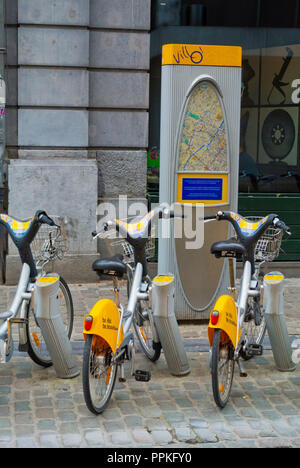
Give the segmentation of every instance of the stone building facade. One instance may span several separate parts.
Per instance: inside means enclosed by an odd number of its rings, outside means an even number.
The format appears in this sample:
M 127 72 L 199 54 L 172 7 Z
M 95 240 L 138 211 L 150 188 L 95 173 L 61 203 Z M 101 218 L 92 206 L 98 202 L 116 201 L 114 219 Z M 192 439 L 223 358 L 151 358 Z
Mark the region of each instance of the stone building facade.
M 66 279 L 83 281 L 94 278 L 91 268 L 92 261 L 97 255 L 97 247 L 90 234 L 97 222 L 96 212 L 99 201 L 109 200 L 115 202 L 119 195 L 126 195 L 129 200 L 145 200 L 147 164 L 149 87 L 150 19 L 151 0 L 6 0 L 6 11 L 5 15 L 7 44 L 6 69 L 7 91 L 7 125 L 6 141 L 7 147 L 8 213 L 20 218 L 32 216 L 36 209 L 44 209 L 51 214 L 58 214 L 67 218 L 67 230 L 70 241 L 69 254 L 60 268 Z M 15 248 L 10 243 L 6 264 L 7 283 L 13 282 L 18 275 L 20 264 Z

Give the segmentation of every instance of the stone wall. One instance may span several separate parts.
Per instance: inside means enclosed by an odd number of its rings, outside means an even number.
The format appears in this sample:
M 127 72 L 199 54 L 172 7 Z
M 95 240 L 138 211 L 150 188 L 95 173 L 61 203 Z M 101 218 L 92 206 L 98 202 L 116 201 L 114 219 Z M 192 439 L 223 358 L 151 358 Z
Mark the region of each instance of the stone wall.
M 7 152 L 9 160 L 15 162 L 10 166 L 8 185 L 13 184 L 19 175 L 19 164 L 27 175 L 37 166 L 45 181 L 50 170 L 49 161 L 55 161 L 55 168 L 62 162 L 62 173 L 71 178 L 75 160 L 88 163 L 94 162 L 96 186 L 90 185 L 93 178 L 81 181 L 97 196 L 80 199 L 86 205 L 93 199 L 93 206 L 86 207 L 93 212 L 95 227 L 97 202 L 111 200 L 115 203 L 119 195 L 126 195 L 132 200 L 145 200 L 148 134 L 150 27 L 150 0 L 37 0 L 6 0 L 7 64 Z M 24 192 L 18 204 L 9 187 L 9 214 L 25 217 L 32 215 L 35 203 L 22 203 L 22 199 L 31 200 L 30 185 L 23 185 Z M 60 184 L 60 191 L 51 197 L 57 197 L 58 203 L 54 202 L 55 207 L 74 214 L 74 201 L 78 192 L 78 180 L 75 176 L 73 185 L 68 183 L 68 194 Z M 78 254 L 91 253 L 88 238 L 86 244 L 82 241 L 81 250 Z M 90 277 L 87 272 L 82 272 L 82 280 Z M 45 184 L 44 192 L 51 188 Z M 10 207 L 17 211 L 12 213 Z

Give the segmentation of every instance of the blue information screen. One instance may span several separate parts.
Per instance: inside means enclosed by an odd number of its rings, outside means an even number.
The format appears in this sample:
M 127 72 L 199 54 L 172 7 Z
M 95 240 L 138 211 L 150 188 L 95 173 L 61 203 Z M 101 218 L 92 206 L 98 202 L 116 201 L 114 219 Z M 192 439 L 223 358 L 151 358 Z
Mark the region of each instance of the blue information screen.
M 219 178 L 183 178 L 182 183 L 182 200 L 198 201 L 222 200 L 223 186 L 223 179 Z

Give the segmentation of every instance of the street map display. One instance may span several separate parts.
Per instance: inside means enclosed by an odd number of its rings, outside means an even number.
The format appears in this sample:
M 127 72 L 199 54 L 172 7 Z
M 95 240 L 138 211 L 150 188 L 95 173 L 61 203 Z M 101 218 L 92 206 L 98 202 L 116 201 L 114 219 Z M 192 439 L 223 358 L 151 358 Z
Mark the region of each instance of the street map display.
M 227 142 L 226 131 L 222 107 L 216 91 L 213 85 L 207 82 L 201 82 L 192 92 L 186 109 L 186 113 L 184 119 L 179 151 L 179 156 L 178 171 L 194 171 L 199 172 L 203 171 L 214 172 L 228 172 L 227 147 Z

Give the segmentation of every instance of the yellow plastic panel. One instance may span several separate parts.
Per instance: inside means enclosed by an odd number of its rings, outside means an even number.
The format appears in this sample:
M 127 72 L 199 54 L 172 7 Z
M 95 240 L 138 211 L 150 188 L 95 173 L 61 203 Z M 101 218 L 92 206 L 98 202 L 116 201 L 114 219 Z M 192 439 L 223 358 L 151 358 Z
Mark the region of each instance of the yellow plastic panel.
M 112 300 L 108 299 L 102 299 L 96 303 L 89 314 L 86 314 L 93 317 L 93 321 L 91 329 L 89 331 L 83 330 L 84 337 L 87 334 L 93 334 L 97 335 L 101 337 L 108 343 L 112 350 L 114 354 L 115 354 L 118 347 L 122 342 L 124 338 L 123 327 L 121 324 L 121 328 L 118 342 L 117 344 L 118 333 L 120 321 L 120 313 L 116 305 Z
M 181 44 L 167 44 L 163 46 L 162 53 L 162 65 L 182 65 L 205 66 L 216 66 L 241 67 L 242 63 L 242 48 L 237 46 L 219 46 L 203 45 Z

